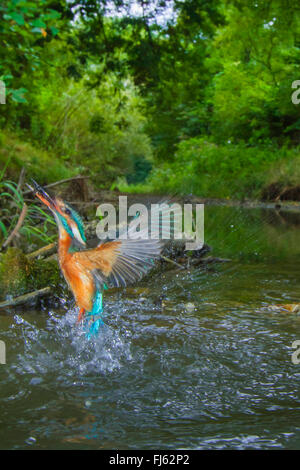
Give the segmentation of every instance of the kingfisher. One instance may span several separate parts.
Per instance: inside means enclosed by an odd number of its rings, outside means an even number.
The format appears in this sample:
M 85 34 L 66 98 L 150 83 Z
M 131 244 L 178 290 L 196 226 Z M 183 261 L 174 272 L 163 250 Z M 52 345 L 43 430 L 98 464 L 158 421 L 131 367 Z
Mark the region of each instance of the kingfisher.
M 83 222 L 80 216 L 68 203 L 57 197 L 51 197 L 39 184 L 32 180 L 33 186 L 28 185 L 36 197 L 51 210 L 57 224 L 59 236 L 58 241 L 58 257 L 60 268 L 67 283 L 75 298 L 76 303 L 79 308 L 77 323 L 85 322 L 89 325 L 88 338 L 96 334 L 103 322 L 101 315 L 103 310 L 102 297 L 103 291 L 109 287 L 124 287 L 138 280 L 153 267 L 154 260 L 160 256 L 163 244 L 160 239 L 117 239 L 99 243 L 97 247 L 92 249 L 87 248 Z

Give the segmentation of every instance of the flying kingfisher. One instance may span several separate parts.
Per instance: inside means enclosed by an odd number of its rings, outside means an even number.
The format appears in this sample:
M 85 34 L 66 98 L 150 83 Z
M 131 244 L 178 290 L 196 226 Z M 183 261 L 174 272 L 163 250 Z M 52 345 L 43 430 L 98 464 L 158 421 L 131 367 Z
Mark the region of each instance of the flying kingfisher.
M 58 197 L 50 197 L 43 188 L 33 180 L 33 187 L 28 185 L 33 192 L 52 212 L 57 224 L 59 233 L 58 248 L 58 257 L 61 270 L 75 298 L 79 311 L 77 322 L 91 320 L 90 334 L 96 333 L 103 322 L 99 316 L 102 311 L 102 296 L 103 290 L 109 287 L 116 287 L 125 286 L 138 280 L 153 267 L 154 259 L 160 256 L 163 244 L 160 239 L 119 239 L 100 243 L 96 248 L 86 250 L 86 241 L 82 219 L 76 211 L 68 204 Z

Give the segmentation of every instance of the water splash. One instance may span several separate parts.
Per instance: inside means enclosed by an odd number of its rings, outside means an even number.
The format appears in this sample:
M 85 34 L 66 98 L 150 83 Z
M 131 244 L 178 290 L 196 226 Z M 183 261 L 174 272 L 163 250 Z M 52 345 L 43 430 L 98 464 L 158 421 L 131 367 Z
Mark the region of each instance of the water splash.
M 80 325 L 76 325 L 77 310 L 69 310 L 64 317 L 51 312 L 43 329 L 34 324 L 27 321 L 19 315 L 15 315 L 13 326 L 16 330 L 16 335 L 22 334 L 24 342 L 24 348 L 22 353 L 18 354 L 15 370 L 22 375 L 28 373 L 38 375 L 58 373 L 58 378 L 83 376 L 91 374 L 104 374 L 121 368 L 123 364 L 131 360 L 130 344 L 122 339 L 118 331 L 114 326 L 104 324 L 98 335 L 88 340 L 84 328 Z

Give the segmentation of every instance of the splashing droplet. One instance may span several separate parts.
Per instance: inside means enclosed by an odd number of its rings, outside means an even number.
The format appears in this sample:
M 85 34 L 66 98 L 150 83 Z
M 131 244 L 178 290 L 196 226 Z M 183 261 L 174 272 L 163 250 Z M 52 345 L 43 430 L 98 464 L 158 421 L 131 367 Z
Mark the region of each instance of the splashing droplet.
M 26 444 L 31 445 L 35 444 L 37 440 L 36 439 L 36 438 L 32 436 L 27 439 L 25 441 Z

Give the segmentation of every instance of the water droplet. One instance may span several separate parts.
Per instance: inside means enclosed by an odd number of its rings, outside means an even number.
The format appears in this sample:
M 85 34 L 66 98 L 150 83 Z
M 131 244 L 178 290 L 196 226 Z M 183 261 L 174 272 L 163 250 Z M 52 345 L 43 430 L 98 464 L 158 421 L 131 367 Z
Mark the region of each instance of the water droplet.
M 189 302 L 185 304 L 185 309 L 189 312 L 193 312 L 195 309 L 195 304 L 191 302 Z
M 27 445 L 32 445 L 36 443 L 36 438 L 31 436 L 32 437 L 30 437 L 27 439 L 26 439 L 25 443 L 29 444 Z
M 35 377 L 31 379 L 29 384 L 32 385 L 37 385 L 43 382 L 43 379 L 38 377 Z
M 15 315 L 14 318 L 16 324 L 20 324 L 24 323 L 24 321 L 22 317 L 18 315 Z

